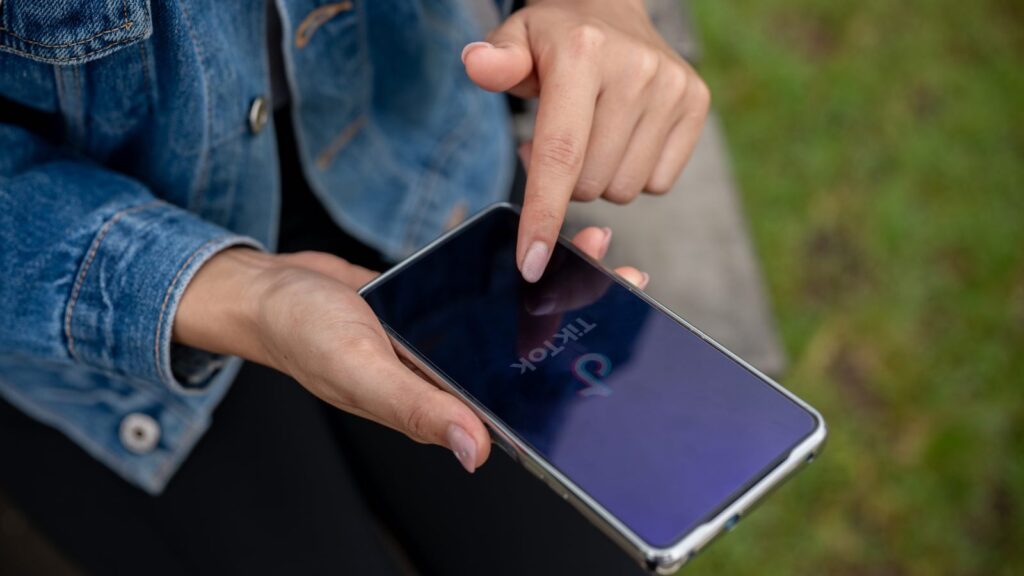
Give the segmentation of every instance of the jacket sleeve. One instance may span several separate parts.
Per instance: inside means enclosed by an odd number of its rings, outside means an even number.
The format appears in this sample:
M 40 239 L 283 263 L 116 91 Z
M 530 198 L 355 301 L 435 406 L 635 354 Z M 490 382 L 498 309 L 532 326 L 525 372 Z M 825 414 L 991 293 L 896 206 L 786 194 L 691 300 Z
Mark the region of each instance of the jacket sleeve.
M 0 354 L 54 362 L 80 363 L 102 371 L 121 374 L 180 389 L 202 387 L 221 362 L 207 353 L 176 346 L 172 357 L 171 333 L 178 302 L 194 273 L 217 252 L 236 245 L 260 246 L 256 241 L 221 228 L 184 209 L 159 200 L 141 182 L 84 160 L 70 157 L 24 129 L 0 123 L 0 295 Z

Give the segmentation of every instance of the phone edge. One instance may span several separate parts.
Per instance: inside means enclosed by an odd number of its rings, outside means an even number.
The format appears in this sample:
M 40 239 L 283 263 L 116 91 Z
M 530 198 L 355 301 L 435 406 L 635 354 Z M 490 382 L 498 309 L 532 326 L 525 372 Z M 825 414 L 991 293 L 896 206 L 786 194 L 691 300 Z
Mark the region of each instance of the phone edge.
M 484 407 L 431 367 L 428 362 L 412 349 L 388 326 L 384 326 L 394 347 L 408 360 L 430 377 L 436 385 L 461 399 L 487 424 L 495 443 L 526 469 L 572 505 L 649 571 L 665 574 L 672 574 L 720 535 L 730 529 L 729 521 L 734 517 L 740 518 L 820 452 L 827 437 L 827 426 L 823 417 L 816 409 L 681 317 L 601 263 L 580 250 L 563 236 L 559 236 L 559 242 L 603 271 L 638 297 L 679 323 L 808 412 L 816 420 L 816 427 L 808 436 L 792 449 L 785 459 L 733 500 L 716 515 L 688 533 L 671 546 L 661 547 L 651 545 L 626 526 L 544 458 L 536 453 Z M 395 274 L 424 256 L 494 210 L 507 209 L 519 213 L 519 207 L 507 202 L 498 202 L 488 206 L 417 251 L 360 288 L 357 292 L 361 297 Z

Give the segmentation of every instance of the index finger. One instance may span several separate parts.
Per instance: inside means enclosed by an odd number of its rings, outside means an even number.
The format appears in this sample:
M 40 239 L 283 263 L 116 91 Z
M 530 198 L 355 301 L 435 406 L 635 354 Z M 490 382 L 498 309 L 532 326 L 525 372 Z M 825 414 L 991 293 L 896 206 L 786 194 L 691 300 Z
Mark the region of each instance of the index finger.
M 599 85 L 598 77 L 595 68 L 564 59 L 554 63 L 550 72 L 541 76 L 541 91 L 517 243 L 517 260 L 523 278 L 529 282 L 536 282 L 543 274 L 564 218 L 566 210 L 581 171 L 591 129 Z

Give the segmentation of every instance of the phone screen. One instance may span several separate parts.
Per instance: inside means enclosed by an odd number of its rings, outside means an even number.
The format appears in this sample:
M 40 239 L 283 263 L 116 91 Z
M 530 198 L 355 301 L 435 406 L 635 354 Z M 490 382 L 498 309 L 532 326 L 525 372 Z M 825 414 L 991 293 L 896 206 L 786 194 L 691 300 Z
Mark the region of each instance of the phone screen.
M 384 324 L 427 362 L 475 400 L 640 537 L 656 547 L 668 547 L 710 517 L 785 458 L 792 448 L 817 428 L 814 415 L 568 247 L 557 244 L 543 278 L 534 285 L 522 280 L 514 260 L 518 215 L 513 209 L 499 208 L 490 211 L 365 294 L 365 298 Z

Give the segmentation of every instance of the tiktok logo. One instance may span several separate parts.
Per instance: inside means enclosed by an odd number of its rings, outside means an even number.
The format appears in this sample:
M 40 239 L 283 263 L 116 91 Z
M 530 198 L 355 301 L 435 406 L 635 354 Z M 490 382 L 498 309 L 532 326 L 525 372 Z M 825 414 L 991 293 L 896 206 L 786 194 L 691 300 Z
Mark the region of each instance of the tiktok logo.
M 535 371 L 538 364 L 565 351 L 569 343 L 578 341 L 598 326 L 588 322 L 582 318 L 577 318 L 527 354 L 514 363 L 510 364 L 510 368 L 518 370 L 520 374 Z M 611 372 L 612 362 L 608 356 L 598 353 L 586 353 L 576 358 L 572 364 L 572 374 L 586 386 L 577 392 L 582 397 L 600 396 L 605 397 L 611 395 L 612 389 L 601 380 Z
M 582 397 L 601 396 L 605 397 L 612 394 L 612 388 L 600 380 L 610 373 L 612 365 L 611 360 L 605 355 L 598 353 L 588 353 L 577 358 L 572 365 L 572 374 L 586 386 L 577 393 Z
M 591 324 L 581 318 L 577 318 L 539 346 L 530 351 L 526 356 L 519 358 L 518 362 L 510 364 L 510 368 L 518 369 L 520 374 L 536 370 L 536 365 L 551 357 L 556 356 L 565 350 L 567 345 L 571 342 L 575 342 L 595 328 L 597 324 Z

